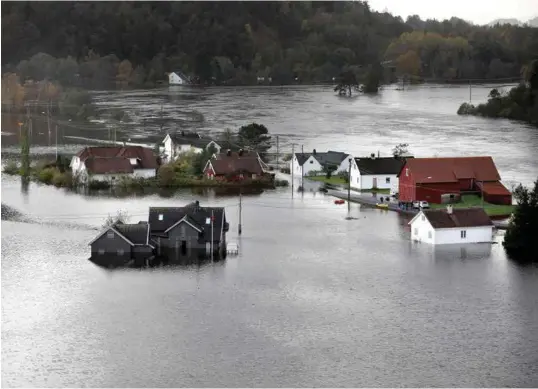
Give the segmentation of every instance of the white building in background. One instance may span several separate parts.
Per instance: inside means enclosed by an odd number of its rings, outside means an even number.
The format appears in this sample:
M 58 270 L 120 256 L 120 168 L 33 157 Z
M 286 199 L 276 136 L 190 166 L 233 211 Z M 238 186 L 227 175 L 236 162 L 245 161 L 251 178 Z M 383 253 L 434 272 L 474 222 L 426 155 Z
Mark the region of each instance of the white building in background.
M 449 205 L 446 209 L 430 210 L 421 210 L 409 223 L 411 230 L 411 239 L 414 241 L 423 242 L 435 245 L 450 244 L 475 243 L 491 243 L 493 240 L 494 226 L 490 218 L 482 208 L 467 208 L 455 209 Z
M 168 74 L 169 84 L 170 85 L 186 85 L 190 83 L 188 77 L 180 71 L 175 71 Z
M 399 182 L 398 175 L 407 158 L 413 157 L 380 157 L 373 154 L 369 157 L 353 158 L 350 181 L 351 187 L 361 190 L 369 190 L 374 188 L 381 189 L 389 189 L 392 194 L 398 192 Z
M 326 173 L 325 169 L 329 168 L 333 168 L 333 175 L 344 171 L 348 171 L 349 167 L 349 159 L 353 159 L 353 157 L 346 153 L 333 151 L 323 152 L 318 152 L 314 149 L 312 153 L 295 153 L 290 161 L 290 173 L 300 176 L 321 175 L 325 175 Z

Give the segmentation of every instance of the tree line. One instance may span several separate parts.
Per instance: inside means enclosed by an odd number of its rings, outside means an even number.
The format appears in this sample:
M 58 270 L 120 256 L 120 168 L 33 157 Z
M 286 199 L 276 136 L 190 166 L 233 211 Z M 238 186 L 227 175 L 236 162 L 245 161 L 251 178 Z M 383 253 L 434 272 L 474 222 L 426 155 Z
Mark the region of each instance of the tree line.
M 412 15 L 405 21 L 390 14 L 372 11 L 366 2 L 233 2 L 2 2 L 2 64 L 5 70 L 18 74 L 23 81 L 49 79 L 57 80 L 60 84 L 98 88 L 114 86 L 150 86 L 166 79 L 166 73 L 177 70 L 197 78 L 201 83 L 222 84 L 253 84 L 260 78 L 277 84 L 331 82 L 344 72 L 354 73 L 360 78 L 381 62 L 390 60 L 390 69 L 401 75 L 416 77 L 435 77 L 448 79 L 514 77 L 529 60 L 538 56 L 538 29 L 508 25 L 488 27 L 476 26 L 456 18 L 444 21 L 424 20 Z

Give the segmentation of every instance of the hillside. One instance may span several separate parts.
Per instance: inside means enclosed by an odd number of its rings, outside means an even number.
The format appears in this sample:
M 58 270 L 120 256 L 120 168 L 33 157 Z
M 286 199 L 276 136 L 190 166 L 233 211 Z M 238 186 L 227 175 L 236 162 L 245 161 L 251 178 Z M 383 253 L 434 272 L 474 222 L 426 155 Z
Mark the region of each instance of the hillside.
M 373 12 L 365 2 L 29 2 L 2 2 L 2 72 L 15 72 L 24 80 L 45 78 L 57 80 L 63 85 L 75 84 L 95 88 L 106 87 L 115 83 L 126 85 L 151 85 L 166 78 L 166 72 L 178 69 L 207 83 L 252 84 L 259 77 L 272 78 L 273 83 L 314 82 L 330 82 L 342 72 L 349 70 L 361 76 L 374 64 L 386 59 L 395 61 L 397 74 L 416 74 L 423 77 L 453 79 L 463 78 L 512 77 L 519 74 L 521 67 L 538 53 L 538 29 L 510 26 L 488 27 L 474 26 L 456 18 L 444 21 L 422 20 L 416 16 L 403 20 L 388 13 Z M 406 49 L 406 39 L 411 39 L 413 50 Z M 447 46 L 451 55 L 444 55 Z

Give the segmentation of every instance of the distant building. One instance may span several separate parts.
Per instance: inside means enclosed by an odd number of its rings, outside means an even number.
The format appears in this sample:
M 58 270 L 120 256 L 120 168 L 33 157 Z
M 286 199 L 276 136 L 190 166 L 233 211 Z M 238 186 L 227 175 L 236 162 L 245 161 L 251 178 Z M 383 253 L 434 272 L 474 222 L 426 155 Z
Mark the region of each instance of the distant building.
M 111 226 L 107 227 L 102 231 L 90 242 L 92 257 L 95 261 L 105 266 L 113 265 L 120 266 L 127 264 L 132 261 L 136 261 L 142 264 L 145 260 L 153 255 L 154 246 L 150 242 L 150 231 L 148 222 L 141 222 L 137 224 L 124 224 L 118 223 Z
M 274 179 L 274 174 L 270 173 L 269 169 L 261 159 L 258 153 L 241 150 L 234 152 L 228 150 L 224 153 L 215 154 L 212 158 L 208 160 L 204 169 L 204 175 L 208 178 L 229 181 L 240 181 L 246 179 L 261 179 L 265 178 L 270 179 Z
M 175 71 L 168 74 L 169 81 L 169 85 L 185 85 L 190 84 L 190 80 L 185 74 L 180 71 Z
M 190 152 L 200 153 L 204 150 L 208 150 L 212 147 L 217 153 L 221 151 L 221 146 L 211 138 L 202 137 L 200 134 L 194 132 L 182 131 L 180 133 L 174 134 L 167 134 L 161 144 L 163 145 L 163 160 L 166 162 L 176 160 L 181 153 Z
M 333 175 L 344 171 L 348 171 L 349 167 L 349 160 L 354 158 L 351 155 L 346 153 L 333 151 L 323 152 L 318 152 L 314 149 L 312 153 L 295 153 L 290 161 L 290 171 L 295 175 L 302 176 L 300 175 L 308 176 L 313 174 L 318 175 L 325 175 L 325 169 L 333 169 Z
M 389 189 L 393 194 L 398 192 L 399 182 L 398 175 L 402 167 L 405 163 L 407 157 L 378 157 L 374 154 L 370 157 L 354 158 L 352 162 L 350 181 L 351 187 L 364 190 L 368 190 L 373 188 L 384 189 Z
M 82 183 L 88 183 L 91 181 L 101 181 L 113 184 L 124 177 L 137 178 L 151 178 L 155 177 L 158 166 L 158 160 L 151 149 L 140 146 L 99 146 L 97 147 L 86 147 L 73 156 L 70 163 L 73 176 L 76 176 Z
M 445 198 L 468 192 L 482 192 L 485 201 L 495 204 L 504 204 L 508 205 L 512 203 L 512 195 L 501 182 L 499 173 L 491 157 L 486 157 L 420 158 L 407 159 L 399 174 L 399 200 L 404 201 L 427 201 L 433 203 L 443 203 Z
M 411 240 L 428 243 L 436 245 L 445 244 L 479 243 L 492 242 L 493 238 L 494 225 L 485 211 L 481 208 L 454 209 L 449 205 L 447 209 L 435 210 L 421 210 L 409 223 L 411 230 Z

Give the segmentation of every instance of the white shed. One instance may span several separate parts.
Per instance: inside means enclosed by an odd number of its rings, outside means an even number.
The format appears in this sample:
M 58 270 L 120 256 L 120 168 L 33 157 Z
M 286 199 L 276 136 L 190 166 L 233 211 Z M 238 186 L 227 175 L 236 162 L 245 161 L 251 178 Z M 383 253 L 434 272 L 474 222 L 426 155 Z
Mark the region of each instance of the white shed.
M 482 208 L 466 208 L 454 209 L 449 205 L 446 209 L 432 210 L 421 210 L 409 223 L 411 230 L 411 239 L 414 241 L 424 242 L 436 245 L 445 244 L 480 243 L 491 242 L 493 241 L 494 226 L 490 218 Z
M 169 81 L 169 85 L 184 85 L 189 84 L 189 80 L 187 76 L 185 76 L 182 72 L 178 71 L 176 71 L 168 74 Z

